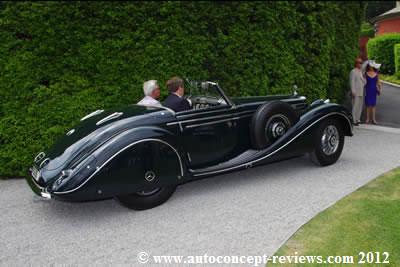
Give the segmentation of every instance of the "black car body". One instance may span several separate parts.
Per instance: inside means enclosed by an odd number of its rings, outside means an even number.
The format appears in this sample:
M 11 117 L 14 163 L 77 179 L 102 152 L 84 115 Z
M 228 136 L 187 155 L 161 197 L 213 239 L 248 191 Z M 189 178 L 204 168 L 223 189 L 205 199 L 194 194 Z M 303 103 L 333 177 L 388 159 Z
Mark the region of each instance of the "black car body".
M 345 135 L 352 136 L 351 114 L 342 106 L 318 99 L 308 106 L 305 97 L 296 94 L 285 96 L 246 97 L 228 98 L 218 85 L 212 82 L 191 83 L 200 92 L 187 97 L 192 103 L 193 109 L 177 113 L 169 109 L 134 105 L 114 110 L 98 110 L 86 116 L 48 151 L 39 153 L 35 158 L 30 175 L 27 180 L 33 191 L 44 197 L 72 201 L 87 201 L 121 196 L 121 202 L 128 205 L 125 197 L 134 195 L 141 200 L 154 198 L 152 204 L 138 205 L 133 204 L 133 208 L 142 209 L 155 206 L 165 201 L 170 194 L 164 193 L 164 200 L 159 200 L 160 188 L 171 188 L 171 195 L 177 185 L 193 180 L 268 163 L 308 153 L 313 154 L 315 160 L 321 165 L 333 164 L 341 154 Z M 213 92 L 212 96 L 203 93 L 204 91 Z

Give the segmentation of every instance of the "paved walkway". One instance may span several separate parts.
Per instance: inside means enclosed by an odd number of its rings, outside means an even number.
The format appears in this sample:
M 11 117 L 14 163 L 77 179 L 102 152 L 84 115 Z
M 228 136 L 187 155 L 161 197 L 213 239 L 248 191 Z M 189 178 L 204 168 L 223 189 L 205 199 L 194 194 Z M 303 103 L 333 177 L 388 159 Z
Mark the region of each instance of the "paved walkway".
M 335 165 L 327 167 L 316 167 L 305 157 L 237 172 L 195 182 L 181 186 L 167 203 L 154 209 L 140 212 L 132 211 L 122 207 L 112 200 L 87 203 L 69 203 L 36 200 L 23 180 L 0 181 L 0 266 L 66 264 L 92 265 L 99 264 L 122 264 L 139 266 L 136 257 L 138 252 L 144 251 L 152 255 L 255 255 L 271 255 L 300 227 L 321 211 L 382 173 L 400 165 L 400 131 L 390 131 L 377 127 L 362 126 L 356 129 L 355 136 L 347 139 L 341 159 Z
M 377 111 L 376 118 L 379 124 L 380 125 L 392 127 L 400 128 L 400 87 L 396 87 L 388 84 L 383 84 L 382 93 L 377 99 Z

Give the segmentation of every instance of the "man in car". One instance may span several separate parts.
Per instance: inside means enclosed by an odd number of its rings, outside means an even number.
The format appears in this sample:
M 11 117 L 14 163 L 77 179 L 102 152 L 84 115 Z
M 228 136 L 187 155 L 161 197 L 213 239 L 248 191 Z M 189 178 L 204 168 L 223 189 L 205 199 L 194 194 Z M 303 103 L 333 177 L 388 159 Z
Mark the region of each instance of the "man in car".
M 183 99 L 184 93 L 184 83 L 182 79 L 178 77 L 172 77 L 171 79 L 167 81 L 167 88 L 169 92 L 169 96 L 167 97 L 163 103 L 164 106 L 169 108 L 177 112 L 191 109 L 190 103 L 184 97 Z
M 160 89 L 157 80 L 150 80 L 143 83 L 143 89 L 145 97 L 142 100 L 137 103 L 138 105 L 149 106 L 161 107 L 161 103 L 157 100 L 160 96 Z

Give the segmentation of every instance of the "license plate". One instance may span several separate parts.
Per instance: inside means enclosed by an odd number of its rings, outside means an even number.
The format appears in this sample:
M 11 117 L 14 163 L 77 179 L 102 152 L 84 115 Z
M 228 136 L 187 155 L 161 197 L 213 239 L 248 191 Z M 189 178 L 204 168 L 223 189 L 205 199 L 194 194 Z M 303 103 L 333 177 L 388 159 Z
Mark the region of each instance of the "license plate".
M 33 168 L 32 166 L 31 173 L 32 177 L 37 181 L 39 180 L 40 174 L 40 173 L 35 166 Z

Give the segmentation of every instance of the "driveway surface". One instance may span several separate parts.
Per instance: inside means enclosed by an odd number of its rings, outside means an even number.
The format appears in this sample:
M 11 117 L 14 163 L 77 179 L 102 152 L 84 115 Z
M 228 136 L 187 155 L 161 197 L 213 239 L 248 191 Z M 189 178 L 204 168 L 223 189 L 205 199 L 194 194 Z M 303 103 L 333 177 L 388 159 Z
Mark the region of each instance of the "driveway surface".
M 52 201 L 43 201 L 33 197 L 32 193 L 23 180 L 0 181 L 0 265 L 5 266 L 64 264 L 93 265 L 115 264 L 140 266 L 136 257 L 137 253 L 143 251 L 153 255 L 271 255 L 300 227 L 318 213 L 382 173 L 400 165 L 400 131 L 385 131 L 378 127 L 363 126 L 355 129 L 355 136 L 347 139 L 341 159 L 335 165 L 327 167 L 317 167 L 310 162 L 307 157 L 303 157 L 195 182 L 181 186 L 167 203 L 151 210 L 138 212 L 129 210 L 121 206 L 113 200 L 75 204 Z
M 381 125 L 400 128 L 400 88 L 388 84 L 382 83 L 382 92 L 380 96 L 378 96 L 377 101 L 376 116 L 377 122 Z

